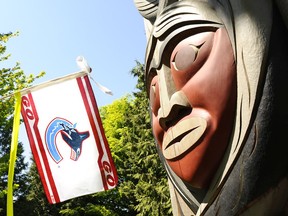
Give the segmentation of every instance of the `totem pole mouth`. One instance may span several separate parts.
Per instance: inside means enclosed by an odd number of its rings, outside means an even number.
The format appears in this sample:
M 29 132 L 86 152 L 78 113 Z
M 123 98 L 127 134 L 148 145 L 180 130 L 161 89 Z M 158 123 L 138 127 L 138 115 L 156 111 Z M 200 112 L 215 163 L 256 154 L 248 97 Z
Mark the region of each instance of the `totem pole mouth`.
M 196 145 L 197 141 L 201 138 L 205 131 L 207 127 L 207 122 L 204 118 L 198 117 L 191 117 L 193 118 L 186 119 L 180 122 L 168 130 L 164 137 L 163 142 L 162 148 L 163 154 L 166 159 L 173 159 L 180 156 L 190 150 L 191 148 L 192 147 Z

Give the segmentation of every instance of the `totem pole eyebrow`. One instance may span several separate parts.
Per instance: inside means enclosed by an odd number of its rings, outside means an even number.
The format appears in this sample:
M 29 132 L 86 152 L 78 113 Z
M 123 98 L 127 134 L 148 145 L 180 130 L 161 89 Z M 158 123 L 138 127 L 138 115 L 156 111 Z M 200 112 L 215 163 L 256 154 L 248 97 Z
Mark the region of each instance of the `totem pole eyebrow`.
M 164 9 L 158 16 L 154 24 L 154 29 L 152 34 L 157 38 L 159 38 L 165 35 L 170 34 L 168 33 L 175 30 L 179 30 L 179 27 L 182 28 L 182 26 L 188 26 L 189 29 L 198 27 L 203 26 L 213 26 L 218 28 L 222 25 L 222 21 L 216 16 L 212 13 L 208 13 L 202 14 L 199 9 L 195 6 L 191 5 L 191 3 L 183 2 L 185 1 L 181 1 L 176 3 L 172 4 Z

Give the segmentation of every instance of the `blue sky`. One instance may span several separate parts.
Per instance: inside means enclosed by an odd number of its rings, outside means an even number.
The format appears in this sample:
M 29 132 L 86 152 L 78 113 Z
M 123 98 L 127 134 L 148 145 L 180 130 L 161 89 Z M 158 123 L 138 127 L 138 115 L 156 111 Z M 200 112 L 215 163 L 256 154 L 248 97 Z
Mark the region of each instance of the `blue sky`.
M 7 52 L 12 54 L 9 62 L 2 63 L 1 67 L 8 67 L 13 65 L 17 61 L 21 62 L 21 67 L 26 74 L 36 74 L 42 71 L 46 72 L 45 77 L 37 81 L 37 83 L 48 81 L 48 80 L 79 71 L 75 61 L 76 57 L 80 55 L 84 56 L 93 70 L 92 75 L 95 80 L 113 91 L 113 96 L 107 95 L 103 93 L 94 86 L 94 92 L 99 107 L 109 104 L 127 94 L 135 90 L 136 79 L 130 75 L 130 70 L 136 65 L 134 60 L 144 61 L 146 41 L 143 20 L 134 5 L 133 0 L 121 1 L 120 0 L 108 1 L 82 0 L 84 1 L 58 0 L 41 1 L 37 0 L 28 0 L 22 1 L 11 0 L 3 2 L 0 16 L 1 22 L 1 33 L 20 31 L 20 36 L 13 38 L 7 43 Z M 24 127 L 21 127 L 19 140 L 23 142 L 27 151 L 27 142 Z
M 43 70 L 46 72 L 46 76 L 37 82 L 42 82 L 54 78 L 78 71 L 75 60 L 78 55 L 83 55 L 93 69 L 93 76 L 95 80 L 108 87 L 113 91 L 114 96 L 108 96 L 95 89 L 95 93 L 97 100 L 99 106 L 110 104 L 114 100 L 134 90 L 136 80 L 128 73 L 135 65 L 135 59 L 143 63 L 144 58 L 146 41 L 143 22 L 141 17 L 134 5 L 133 0 L 123 1 L 97 1 L 88 0 L 84 1 L 54 0 L 45 1 L 29 0 L 22 1 L 10 0 L 2 4 L 3 9 L 0 15 L 1 19 L 1 32 L 5 33 L 11 31 L 20 31 L 20 36 L 12 39 L 7 43 L 8 53 L 12 54 L 11 62 L 19 61 L 25 73 L 38 73 Z

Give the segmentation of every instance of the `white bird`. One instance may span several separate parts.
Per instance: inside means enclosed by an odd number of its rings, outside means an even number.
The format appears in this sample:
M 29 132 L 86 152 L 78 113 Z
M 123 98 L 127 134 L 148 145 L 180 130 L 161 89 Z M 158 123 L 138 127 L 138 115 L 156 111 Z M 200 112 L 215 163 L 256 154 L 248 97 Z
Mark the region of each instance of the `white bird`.
M 93 78 L 90 73 L 92 72 L 92 69 L 88 64 L 86 60 L 83 56 L 79 56 L 76 58 L 76 62 L 78 66 L 81 70 L 82 71 L 87 72 L 87 73 L 91 79 L 97 86 L 102 92 L 107 93 L 105 94 L 113 95 L 112 91 L 106 87 L 101 85 L 100 83 L 96 82 Z

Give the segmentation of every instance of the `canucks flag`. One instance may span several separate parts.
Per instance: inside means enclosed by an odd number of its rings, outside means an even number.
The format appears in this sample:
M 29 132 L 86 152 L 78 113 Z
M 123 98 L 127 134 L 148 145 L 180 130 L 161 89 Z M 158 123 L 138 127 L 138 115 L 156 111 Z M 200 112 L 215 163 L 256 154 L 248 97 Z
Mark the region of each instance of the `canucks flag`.
M 49 203 L 56 203 L 80 196 L 114 188 L 117 184 L 118 178 L 105 135 L 94 95 L 87 73 L 78 73 L 59 79 L 44 86 L 38 86 L 33 90 L 22 95 L 21 113 L 24 121 L 30 144 L 32 153 Z

